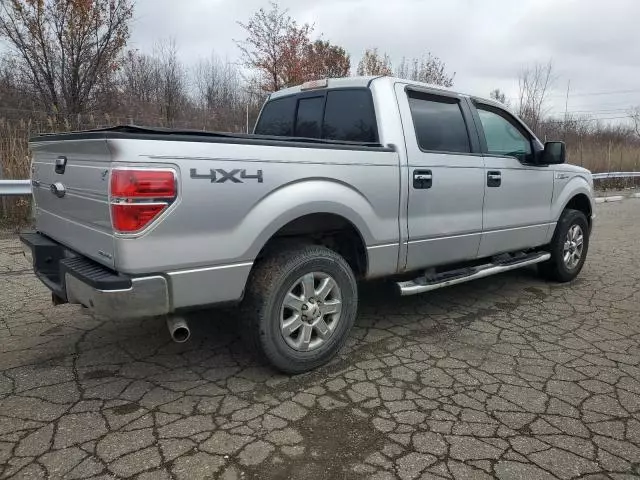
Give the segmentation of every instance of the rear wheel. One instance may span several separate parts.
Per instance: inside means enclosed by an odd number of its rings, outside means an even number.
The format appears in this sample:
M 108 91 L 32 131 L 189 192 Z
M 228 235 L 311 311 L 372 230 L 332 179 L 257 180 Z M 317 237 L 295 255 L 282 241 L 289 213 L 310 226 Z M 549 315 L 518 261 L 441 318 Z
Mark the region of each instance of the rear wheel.
M 278 369 L 287 373 L 301 373 L 318 367 L 326 363 L 337 354 L 344 344 L 355 321 L 357 306 L 357 287 L 354 275 L 349 265 L 340 255 L 323 246 L 308 245 L 281 251 L 273 254 L 256 265 L 248 284 L 243 307 L 246 335 L 259 352 Z
M 545 278 L 561 282 L 567 282 L 573 280 L 580 272 L 584 264 L 587 255 L 589 244 L 589 228 L 587 219 L 583 212 L 576 210 L 568 209 L 563 212 L 557 225 L 552 241 L 549 246 L 551 260 L 539 265 L 539 271 Z

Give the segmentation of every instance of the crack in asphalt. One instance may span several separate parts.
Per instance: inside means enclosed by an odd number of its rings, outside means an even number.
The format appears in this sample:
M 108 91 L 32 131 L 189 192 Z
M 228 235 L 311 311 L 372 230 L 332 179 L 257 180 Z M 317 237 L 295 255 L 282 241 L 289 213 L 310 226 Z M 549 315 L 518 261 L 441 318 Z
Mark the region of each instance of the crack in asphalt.
M 49 293 L 31 273 L 14 236 L 0 235 L 0 277 L 4 278 L 0 304 L 0 478 L 279 479 L 513 479 L 632 478 L 640 476 L 640 258 L 636 240 L 640 235 L 640 210 L 634 202 L 598 206 L 598 222 L 584 271 L 576 281 L 566 286 L 542 282 L 532 270 L 517 271 L 421 296 L 397 298 L 384 283 L 362 285 L 360 314 L 344 350 L 327 366 L 297 377 L 284 376 L 261 364 L 239 339 L 237 311 L 201 312 L 192 318 L 193 342 L 181 345 L 170 342 L 162 320 L 104 322 L 93 318 L 76 306 L 51 307 Z

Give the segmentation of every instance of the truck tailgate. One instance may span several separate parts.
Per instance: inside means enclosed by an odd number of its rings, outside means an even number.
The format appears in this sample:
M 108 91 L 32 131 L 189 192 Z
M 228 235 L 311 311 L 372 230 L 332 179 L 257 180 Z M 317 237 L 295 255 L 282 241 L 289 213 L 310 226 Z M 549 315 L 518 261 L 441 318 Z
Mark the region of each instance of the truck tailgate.
M 86 139 L 54 141 L 46 141 L 46 137 L 40 137 L 30 144 L 33 156 L 32 167 L 32 178 L 33 192 L 36 205 L 35 213 L 37 230 L 68 247 L 108 267 L 114 267 L 114 240 L 108 199 L 109 191 L 109 177 L 111 166 L 111 154 L 105 139 Z

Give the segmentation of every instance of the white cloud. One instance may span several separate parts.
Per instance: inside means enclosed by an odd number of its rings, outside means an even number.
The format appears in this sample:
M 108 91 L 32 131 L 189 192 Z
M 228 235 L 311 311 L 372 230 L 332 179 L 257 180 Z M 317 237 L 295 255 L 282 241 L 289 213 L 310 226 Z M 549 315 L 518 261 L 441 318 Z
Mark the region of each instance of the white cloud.
M 491 89 L 498 87 L 515 97 L 518 72 L 527 64 L 552 59 L 558 77 L 551 106 L 557 111 L 564 109 L 563 92 L 570 78 L 574 95 L 570 99 L 570 110 L 623 109 L 633 104 L 640 104 L 640 91 L 615 95 L 579 96 L 584 93 L 640 89 L 640 39 L 636 24 L 640 14 L 640 0 L 439 0 L 281 0 L 281 4 L 300 22 L 314 23 L 317 34 L 348 49 L 355 65 L 366 47 L 377 47 L 388 52 L 397 63 L 403 56 L 412 57 L 431 51 L 445 61 L 449 70 L 457 73 L 455 87 L 459 90 L 486 96 Z M 144 51 L 150 51 L 154 42 L 167 37 L 175 37 L 185 63 L 190 63 L 215 51 L 220 57 L 238 60 L 239 51 L 232 40 L 243 38 L 243 31 L 236 21 L 246 21 L 259 7 L 268 7 L 267 0 L 137 0 L 131 45 Z

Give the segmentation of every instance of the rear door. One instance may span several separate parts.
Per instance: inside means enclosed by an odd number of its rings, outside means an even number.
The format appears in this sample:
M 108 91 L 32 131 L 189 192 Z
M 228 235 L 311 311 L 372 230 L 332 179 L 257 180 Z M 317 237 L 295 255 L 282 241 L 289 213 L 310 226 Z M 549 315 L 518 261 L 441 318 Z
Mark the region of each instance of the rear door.
M 37 230 L 64 245 L 110 267 L 114 266 L 114 244 L 108 199 L 111 156 L 105 139 L 67 139 L 58 141 L 37 141 L 29 144 L 33 154 L 32 167 L 32 184 L 34 198 L 36 205 L 35 213 Z
M 456 95 L 445 92 L 413 89 L 406 89 L 404 85 L 396 85 L 396 92 L 399 102 L 406 140 L 409 179 L 408 222 L 409 237 L 406 270 L 412 270 L 476 258 L 482 233 L 482 210 L 484 191 L 484 165 L 470 110 L 466 100 Z
M 544 244 L 550 224 L 554 176 L 553 170 L 547 165 L 542 165 L 534 163 L 534 150 L 539 147 L 536 140 L 522 124 L 508 112 L 496 106 L 475 102 L 475 115 L 479 126 L 480 140 L 485 156 L 485 171 L 484 230 L 479 252 L 480 257 L 535 247 Z

